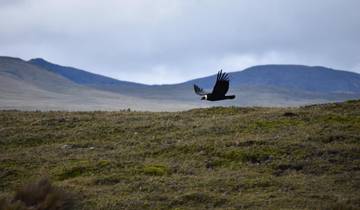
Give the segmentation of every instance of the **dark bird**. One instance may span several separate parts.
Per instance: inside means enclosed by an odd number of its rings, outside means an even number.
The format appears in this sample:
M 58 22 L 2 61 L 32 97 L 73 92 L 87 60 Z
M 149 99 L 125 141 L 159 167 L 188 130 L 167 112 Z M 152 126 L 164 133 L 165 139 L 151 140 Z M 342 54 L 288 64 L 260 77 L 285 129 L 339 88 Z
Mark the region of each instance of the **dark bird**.
M 226 96 L 225 94 L 228 92 L 229 86 L 229 78 L 227 73 L 221 71 L 223 70 L 219 71 L 217 75 L 217 79 L 214 87 L 212 93 L 208 93 L 206 92 L 201 88 L 195 84 L 194 85 L 194 89 L 196 94 L 202 96 L 200 100 L 216 101 L 228 99 L 234 99 L 235 97 L 235 95 L 230 95 Z

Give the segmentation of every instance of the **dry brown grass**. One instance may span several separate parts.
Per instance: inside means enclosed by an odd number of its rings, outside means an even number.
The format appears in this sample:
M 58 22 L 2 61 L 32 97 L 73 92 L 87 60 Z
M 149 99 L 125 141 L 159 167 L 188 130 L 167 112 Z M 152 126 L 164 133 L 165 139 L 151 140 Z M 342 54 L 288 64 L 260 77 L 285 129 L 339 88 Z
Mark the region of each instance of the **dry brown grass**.
M 0 210 L 64 210 L 71 209 L 73 205 L 73 195 L 67 192 L 60 188 L 53 186 L 50 182 L 48 178 L 41 178 L 40 180 L 30 183 L 24 186 L 17 191 L 12 199 L 3 199 L 0 203 Z

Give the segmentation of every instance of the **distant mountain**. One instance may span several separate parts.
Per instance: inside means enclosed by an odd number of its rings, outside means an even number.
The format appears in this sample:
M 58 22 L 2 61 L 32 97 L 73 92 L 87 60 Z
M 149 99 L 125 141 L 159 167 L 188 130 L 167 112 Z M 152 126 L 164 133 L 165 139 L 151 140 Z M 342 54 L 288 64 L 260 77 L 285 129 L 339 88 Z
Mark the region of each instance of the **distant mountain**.
M 360 93 L 360 74 L 352 72 L 343 71 L 317 66 L 313 67 L 300 65 L 264 65 L 260 66 L 256 66 L 248 68 L 242 71 L 230 73 L 230 77 L 234 86 L 236 87 L 241 86 L 264 87 L 280 88 L 290 90 L 323 93 Z M 190 81 L 190 83 L 198 83 L 209 88 L 215 78 L 213 76 L 203 78 Z
M 36 58 L 28 61 L 28 63 L 35 65 L 42 68 L 60 75 L 78 84 L 83 85 L 94 87 L 101 89 L 105 89 L 126 88 L 136 88 L 147 87 L 148 85 L 141 84 L 132 82 L 122 81 L 118 80 L 108 77 L 97 74 L 91 73 L 87 71 L 71 67 L 63 66 L 51 63 L 41 58 Z
M 267 92 L 272 95 L 277 94 L 276 100 L 281 94 L 290 104 L 292 99 L 297 102 L 303 98 L 307 100 L 343 100 L 347 98 L 356 98 L 360 92 L 360 74 L 345 71 L 335 70 L 323 67 L 314 67 L 299 65 L 264 65 L 260 66 L 255 66 L 241 71 L 229 73 L 231 80 L 231 86 L 230 91 L 234 91 L 235 94 L 251 93 L 258 92 L 255 96 L 259 96 Z M 210 76 L 172 85 L 148 85 L 117 80 L 107 77 L 90 73 L 86 71 L 70 67 L 66 67 L 50 63 L 42 59 L 33 59 L 28 62 L 66 77 L 75 83 L 113 92 L 134 96 L 155 99 L 187 100 L 192 101 L 197 98 L 192 91 L 192 85 L 196 83 L 210 91 L 214 83 L 216 75 Z M 254 99 L 245 101 L 242 99 L 233 104 L 251 104 Z M 291 99 L 294 96 L 298 98 Z M 282 105 L 287 102 L 281 102 Z
M 198 107 L 226 105 L 237 106 L 295 106 L 307 104 L 320 103 L 360 98 L 360 74 L 344 71 L 335 70 L 323 67 L 315 67 L 296 65 L 271 65 L 255 66 L 242 71 L 230 72 L 231 83 L 229 92 L 236 95 L 236 99 L 232 100 L 217 102 L 200 101 L 198 96 L 193 91 L 193 84 L 197 84 L 210 91 L 216 79 L 216 74 L 177 84 L 161 85 L 149 85 L 117 80 L 112 78 L 88 72 L 84 70 L 54 64 L 40 58 L 32 59 L 27 62 L 20 59 L 5 57 L 0 57 L 0 100 L 1 98 L 0 108 L 5 106 L 9 107 L 17 101 L 25 104 L 29 102 L 29 97 L 24 97 L 30 95 L 31 106 L 36 107 L 39 98 L 47 98 L 49 103 L 57 107 L 70 107 L 81 110 L 90 110 L 100 107 L 99 109 L 111 110 L 129 107 L 133 109 L 150 110 L 177 110 Z M 16 87 L 11 89 L 7 87 Z
M 338 70 L 317 66 L 312 67 L 301 65 L 263 65 L 248 68 L 242 71 L 235 72 L 231 72 L 230 75 L 232 81 L 231 85 L 235 87 L 247 86 L 256 87 L 263 87 L 282 88 L 290 90 L 315 92 L 324 93 L 360 93 L 360 74 L 352 72 Z M 122 89 L 145 88 L 163 86 L 161 85 L 148 85 L 137 83 L 118 80 L 71 67 L 62 66 L 48 62 L 40 58 L 32 59 L 27 62 L 61 75 L 78 84 L 95 87 L 100 89 L 111 90 L 118 92 Z M 192 83 L 197 83 L 207 88 L 212 88 L 215 78 L 215 73 L 214 75 L 189 81 L 175 85 L 176 86 Z M 164 85 L 168 87 L 174 85 Z
M 72 81 L 58 73 L 50 71 L 17 58 L 5 57 L 0 57 L 0 109 L 43 110 L 116 110 L 129 108 L 139 110 L 150 110 L 154 111 L 171 110 L 181 110 L 195 107 L 185 103 L 179 104 L 175 102 L 167 100 L 153 100 L 130 96 L 101 90 L 86 86 Z
M 63 66 L 51 63 L 45 60 L 40 58 L 28 60 L 28 63 L 35 65 L 39 67 L 60 75 L 70 80 L 75 83 L 89 87 L 94 88 L 101 90 L 109 91 L 126 95 L 130 96 L 134 96 L 143 98 L 152 99 L 184 100 L 193 101 L 197 98 L 192 91 L 192 86 L 179 84 L 175 85 L 149 85 L 125 81 L 122 81 L 96 74 L 91 73 L 77 68 Z
M 4 57 L 0 57 L 0 76 L 3 78 L 10 78 L 14 80 L 21 81 L 24 86 L 28 86 L 30 85 L 34 87 L 48 91 L 60 93 L 64 93 L 69 89 L 76 88 L 80 88 L 77 84 L 70 81 L 57 74 L 52 73 L 44 70 L 36 66 L 29 64 L 18 58 Z

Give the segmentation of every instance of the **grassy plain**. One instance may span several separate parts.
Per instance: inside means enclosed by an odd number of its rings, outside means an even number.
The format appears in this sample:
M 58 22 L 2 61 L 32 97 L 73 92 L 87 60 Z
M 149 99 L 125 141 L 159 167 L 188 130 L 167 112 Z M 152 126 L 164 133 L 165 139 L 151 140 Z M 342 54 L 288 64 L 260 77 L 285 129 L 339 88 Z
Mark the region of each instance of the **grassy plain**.
M 168 113 L 120 111 L 116 112 L 34 112 L 0 111 L 0 197 L 10 198 L 20 186 L 46 176 L 57 186 L 76 195 L 75 209 L 170 209 L 174 210 L 199 209 L 360 209 L 360 100 L 340 103 L 309 106 L 298 108 L 224 108 L 220 107 Z

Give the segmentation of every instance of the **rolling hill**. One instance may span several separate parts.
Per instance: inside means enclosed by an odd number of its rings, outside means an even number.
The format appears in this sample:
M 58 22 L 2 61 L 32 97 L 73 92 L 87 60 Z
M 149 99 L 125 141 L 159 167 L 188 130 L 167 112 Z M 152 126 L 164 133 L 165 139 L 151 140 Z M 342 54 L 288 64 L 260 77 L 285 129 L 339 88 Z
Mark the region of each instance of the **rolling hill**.
M 76 83 L 61 75 L 44 69 L 26 62 L 18 58 L 4 57 L 0 57 L 0 109 L 36 110 L 119 110 L 123 109 L 150 110 L 155 111 L 168 110 L 172 111 L 181 109 L 186 109 L 194 107 L 187 104 L 178 104 L 174 101 L 166 100 L 162 102 L 125 95 L 96 89 Z
M 76 110 L 92 110 L 96 109 L 109 110 L 114 110 L 130 108 L 135 110 L 164 111 L 180 110 L 198 107 L 219 106 L 292 106 L 339 101 L 360 98 L 360 75 L 356 73 L 336 70 L 323 67 L 314 67 L 298 65 L 271 65 L 255 66 L 242 71 L 230 72 L 231 83 L 229 93 L 237 95 L 236 100 L 217 102 L 200 101 L 198 96 L 193 93 L 193 84 L 198 84 L 210 91 L 215 80 L 215 75 L 200 78 L 177 84 L 157 85 L 148 85 L 118 80 L 79 69 L 51 63 L 41 58 L 32 59 L 27 62 L 20 59 L 7 57 L 0 57 L 0 78 L 2 82 L 0 86 L 2 100 L 0 107 L 4 109 L 14 108 Z M 7 88 L 11 86 L 17 88 Z
M 330 69 L 330 68 L 314 66 L 315 67 L 300 65 L 262 65 L 248 68 L 242 71 L 230 73 L 230 76 L 235 87 L 243 86 L 266 87 L 283 88 L 289 90 L 323 93 L 360 93 L 360 74 L 352 72 Z M 188 81 L 191 83 L 195 82 L 207 87 L 211 86 L 214 76 Z

